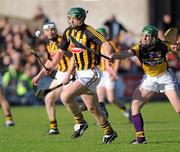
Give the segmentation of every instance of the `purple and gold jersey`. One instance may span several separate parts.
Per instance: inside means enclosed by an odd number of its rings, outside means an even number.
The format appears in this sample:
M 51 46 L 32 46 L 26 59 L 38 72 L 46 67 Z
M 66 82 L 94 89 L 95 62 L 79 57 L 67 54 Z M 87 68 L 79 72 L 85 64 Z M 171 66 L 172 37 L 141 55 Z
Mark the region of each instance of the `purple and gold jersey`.
M 67 28 L 64 33 L 63 35 L 62 42 L 59 47 L 63 50 L 67 50 L 68 47 L 73 54 L 74 59 L 75 57 L 76 66 L 77 70 L 84 70 L 92 68 L 99 64 L 100 60 L 100 57 L 93 52 L 96 51 L 100 52 L 100 47 L 106 40 L 102 35 L 89 25 L 83 24 L 77 29 Z M 71 36 L 73 36 L 77 41 L 83 45 L 84 45 L 91 49 L 92 51 L 90 52 L 81 48 L 77 48 L 74 44 L 69 38 Z
M 101 57 L 99 68 L 102 70 L 100 71 L 106 71 L 105 64 L 105 59 Z M 109 41 L 110 44 L 113 50 L 113 53 L 119 53 L 119 49 L 116 48 L 118 47 L 116 47 L 114 42 L 113 41 Z M 101 54 L 104 54 L 102 47 L 101 49 Z
M 169 51 L 173 51 L 172 50 L 169 44 L 166 43 L 161 41 L 162 40 L 158 40 L 158 42 L 153 46 L 149 48 L 143 47 L 141 44 L 137 44 L 132 47 L 131 50 L 133 50 L 135 54 L 139 59 L 142 65 L 143 71 L 144 69 L 145 74 L 147 74 L 151 76 L 156 76 L 166 72 L 168 68 L 168 64 L 166 60 L 166 55 Z
M 47 52 L 49 61 L 50 60 L 52 60 L 52 58 L 58 50 L 58 46 L 60 45 L 62 38 L 63 37 L 59 36 L 58 37 L 54 39 L 55 40 L 49 42 L 47 45 L 47 49 L 48 50 Z M 68 57 L 64 56 L 63 57 L 60 61 L 59 60 L 58 67 L 57 65 L 59 71 L 63 72 L 67 71 L 68 67 L 69 67 L 70 59 Z

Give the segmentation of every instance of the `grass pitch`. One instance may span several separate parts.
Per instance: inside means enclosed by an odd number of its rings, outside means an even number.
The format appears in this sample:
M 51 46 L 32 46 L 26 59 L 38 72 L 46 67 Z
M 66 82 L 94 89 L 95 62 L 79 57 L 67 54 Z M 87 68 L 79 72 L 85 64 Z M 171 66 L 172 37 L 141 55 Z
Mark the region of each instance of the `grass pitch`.
M 89 112 L 84 112 L 84 118 L 88 121 L 89 127 L 82 137 L 76 140 L 71 139 L 70 137 L 73 131 L 73 119 L 70 113 L 66 110 L 64 106 L 57 105 L 57 119 L 60 131 L 60 135 L 56 135 L 52 136 L 46 134 L 49 127 L 49 123 L 44 106 L 36 107 L 12 107 L 12 111 L 16 126 L 12 127 L 7 127 L 3 126 L 4 120 L 3 114 L 1 108 L 0 115 L 0 152 L 57 152 L 55 151 L 62 152 L 168 152 L 172 152 L 179 151 L 180 147 L 180 116 L 176 114 L 171 106 L 168 102 L 159 102 L 157 103 L 149 103 L 143 108 L 142 113 L 144 118 L 145 124 L 145 132 L 148 143 L 147 145 L 131 145 L 130 142 L 134 138 L 135 134 L 133 126 L 128 121 L 117 108 L 111 105 L 106 105 L 109 112 L 109 119 L 114 129 L 118 132 L 118 137 L 112 144 L 108 145 L 102 144 L 102 140 L 103 134 L 99 126 L 95 124 L 95 122 L 93 118 Z

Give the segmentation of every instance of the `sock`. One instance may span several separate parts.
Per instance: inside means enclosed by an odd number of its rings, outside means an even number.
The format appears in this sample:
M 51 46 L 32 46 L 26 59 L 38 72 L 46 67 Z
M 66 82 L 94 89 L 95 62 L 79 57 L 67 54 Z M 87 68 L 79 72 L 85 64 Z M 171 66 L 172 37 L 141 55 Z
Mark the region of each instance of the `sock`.
M 53 129 L 57 129 L 57 121 L 55 120 L 51 121 L 50 122 L 50 128 Z
M 113 130 L 109 122 L 108 121 L 104 124 L 100 125 L 105 135 L 110 135 L 113 131 Z
M 105 102 L 99 102 L 99 104 L 101 109 L 101 111 L 102 109 L 108 119 L 108 112 L 105 105 Z
M 123 112 L 127 109 L 126 108 L 124 104 L 120 103 L 119 105 L 119 109 Z
M 136 132 L 136 138 L 138 142 L 143 142 L 145 140 L 144 129 L 144 124 L 143 119 L 141 113 L 134 115 L 131 116 L 132 122 L 134 125 Z
M 9 114 L 5 116 L 5 120 L 8 121 L 13 121 L 12 116 L 13 115 Z
M 75 123 L 77 124 L 81 124 L 85 123 L 85 121 L 81 112 L 80 113 L 74 116 Z
M 80 111 L 86 111 L 87 109 L 86 105 L 84 104 L 80 104 L 79 107 Z

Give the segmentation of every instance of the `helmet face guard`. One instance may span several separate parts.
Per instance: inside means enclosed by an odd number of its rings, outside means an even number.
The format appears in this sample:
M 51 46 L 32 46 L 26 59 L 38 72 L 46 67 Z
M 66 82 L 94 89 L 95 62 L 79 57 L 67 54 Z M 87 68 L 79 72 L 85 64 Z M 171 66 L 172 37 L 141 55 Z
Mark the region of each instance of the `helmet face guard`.
M 152 37 L 151 46 L 155 44 L 157 40 L 158 34 L 158 29 L 156 27 L 149 25 L 147 26 L 145 26 L 142 31 L 143 36 L 144 35 L 148 35 Z
M 157 39 L 158 33 L 158 29 L 156 27 L 149 25 L 147 26 L 145 26 L 142 31 L 143 34 L 149 35 L 153 37 L 156 37 Z
M 52 28 L 56 29 L 56 24 L 53 22 L 47 22 L 49 23 L 45 23 L 43 26 L 43 30 L 45 30 L 51 28 L 52 30 Z
M 53 22 L 47 22 L 49 23 L 45 23 L 43 26 L 44 35 L 49 39 L 51 40 L 55 38 L 53 37 L 56 37 L 57 35 L 57 28 L 55 23 Z

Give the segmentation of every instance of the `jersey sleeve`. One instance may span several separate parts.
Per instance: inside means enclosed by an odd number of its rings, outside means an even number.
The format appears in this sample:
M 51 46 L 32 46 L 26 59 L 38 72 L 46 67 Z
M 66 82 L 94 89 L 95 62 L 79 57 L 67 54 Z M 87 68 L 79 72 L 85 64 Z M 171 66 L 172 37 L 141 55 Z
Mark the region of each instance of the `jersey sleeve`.
M 90 39 L 94 42 L 100 46 L 106 41 L 105 37 L 101 34 L 98 32 L 93 28 L 89 26 L 87 26 L 86 30 L 87 28 L 87 34 Z
M 139 44 L 136 44 L 134 45 L 129 49 L 132 50 L 137 57 L 139 57 Z
M 173 51 L 173 49 L 172 49 L 170 44 L 166 43 L 165 43 L 167 48 L 167 52 Z
M 59 46 L 60 49 L 65 51 L 66 50 L 68 49 L 69 45 L 70 41 L 69 43 L 68 37 L 69 33 L 68 35 L 69 31 L 67 28 L 63 34 L 61 42 Z

